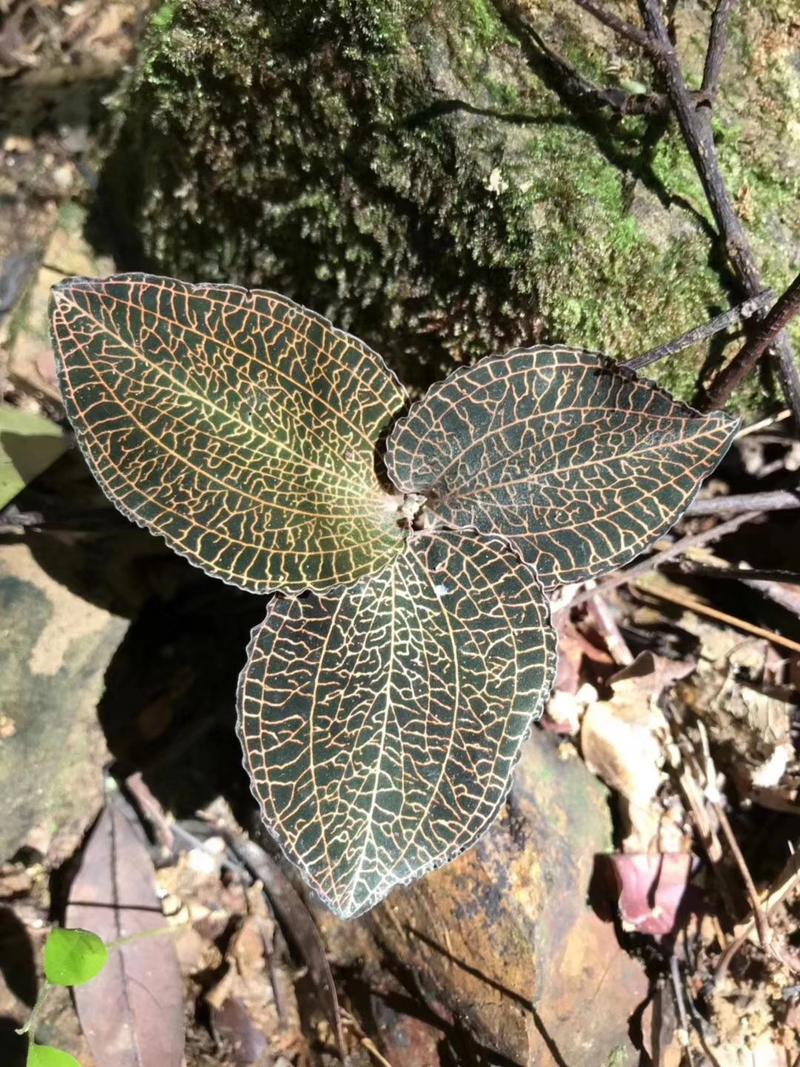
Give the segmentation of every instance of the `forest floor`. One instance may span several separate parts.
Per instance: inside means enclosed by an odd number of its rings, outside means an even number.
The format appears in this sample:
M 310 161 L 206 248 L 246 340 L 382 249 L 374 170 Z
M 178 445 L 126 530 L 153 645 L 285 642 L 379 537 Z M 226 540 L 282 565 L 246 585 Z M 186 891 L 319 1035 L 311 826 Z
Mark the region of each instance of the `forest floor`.
M 137 910 L 164 912 L 181 968 L 154 998 L 137 1000 L 123 971 L 108 983 L 52 996 L 40 1025 L 40 1038 L 74 1053 L 83 1067 L 156 1066 L 185 1034 L 189 1067 L 330 1064 L 447 1067 L 518 1062 L 479 1039 L 473 1027 L 390 951 L 374 925 L 337 923 L 312 901 L 269 848 L 250 839 L 255 820 L 234 732 L 232 699 L 243 647 L 264 606 L 206 579 L 119 518 L 100 497 L 69 440 L 41 462 L 32 455 L 26 469 L 1 437 L 0 461 L 40 475 L 0 511 L 0 589 L 7 686 L 0 689 L 0 801 L 9 821 L 0 860 L 0 1063 L 23 1065 L 26 1045 L 13 1031 L 26 1020 L 41 983 L 43 942 L 54 923 L 78 925 L 87 901 L 115 886 L 114 922 Z M 745 428 L 690 515 L 635 565 L 587 587 L 561 589 L 552 605 L 561 644 L 557 685 L 538 731 L 564 764 L 579 760 L 608 788 L 614 841 L 595 862 L 591 906 L 614 934 L 614 951 L 635 958 L 647 980 L 619 1022 L 641 1064 L 789 1067 L 800 1062 L 800 870 L 794 856 L 800 833 L 800 577 L 797 573 L 800 509 L 724 498 L 796 490 L 800 443 L 787 412 L 778 411 Z M 66 273 L 101 274 L 114 270 L 86 241 L 82 225 L 94 186 L 93 140 L 103 99 L 128 63 L 145 3 L 0 1 L 0 382 L 3 406 L 63 423 L 45 324 L 48 287 Z M 123 1001 L 141 1058 L 125 1060 L 90 1038 Z M 76 731 L 59 751 L 47 737 L 55 715 L 76 717 Z M 159 969 L 164 943 L 151 940 L 141 966 Z M 44 432 L 34 431 L 17 448 L 41 449 Z M 591 1053 L 574 1067 L 604 1067 Z M 556 1041 L 548 1055 L 563 1065 Z

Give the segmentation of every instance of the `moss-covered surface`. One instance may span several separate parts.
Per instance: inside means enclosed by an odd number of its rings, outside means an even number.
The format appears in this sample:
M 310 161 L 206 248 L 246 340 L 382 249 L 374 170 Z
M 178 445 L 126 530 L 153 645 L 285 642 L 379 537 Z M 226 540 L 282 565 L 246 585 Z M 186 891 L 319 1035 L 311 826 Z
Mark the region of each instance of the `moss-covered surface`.
M 542 55 L 524 47 L 490 0 L 317 0 L 170 0 L 155 11 L 138 69 L 119 101 L 114 148 L 105 165 L 99 204 L 112 218 L 128 264 L 204 279 L 275 288 L 324 312 L 380 349 L 409 383 L 423 385 L 453 364 L 518 344 L 555 339 L 629 357 L 710 317 L 730 302 L 730 282 L 713 253 L 701 191 L 678 136 L 660 123 L 596 113 L 565 92 L 557 71 Z M 719 121 L 723 158 L 747 223 L 753 229 L 769 283 L 780 287 L 798 258 L 800 223 L 796 209 L 800 166 L 786 139 L 800 140 L 796 118 L 800 76 L 778 8 L 785 0 L 750 0 L 735 23 Z M 534 17 L 542 36 L 593 79 L 616 85 L 651 79 L 648 64 L 562 0 L 536 0 Z M 666 384 L 688 399 L 710 352 L 706 349 L 676 358 L 657 372 Z M 698 69 L 706 12 L 689 8 L 680 24 L 690 65 Z M 770 401 L 757 381 L 742 403 L 752 411 Z

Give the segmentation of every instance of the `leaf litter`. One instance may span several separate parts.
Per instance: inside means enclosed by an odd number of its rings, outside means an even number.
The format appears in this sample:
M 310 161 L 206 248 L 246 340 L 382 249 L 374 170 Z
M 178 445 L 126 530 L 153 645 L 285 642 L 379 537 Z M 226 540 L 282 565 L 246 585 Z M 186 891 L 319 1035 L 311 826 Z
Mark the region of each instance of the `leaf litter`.
M 756 523 L 691 518 L 680 527 L 682 537 L 716 540 L 721 526 L 741 526 L 713 548 L 689 553 L 679 571 L 662 567 L 656 577 L 625 575 L 560 596 L 556 618 L 560 641 L 559 674 L 542 726 L 563 736 L 564 751 L 579 755 L 608 786 L 618 824 L 606 887 L 624 948 L 647 957 L 655 980 L 639 1024 L 641 1047 L 659 1066 L 784 1067 L 797 1061 L 800 1024 L 800 962 L 797 939 L 800 867 L 794 855 L 800 811 L 800 767 L 796 753 L 800 656 L 779 642 L 745 632 L 677 601 L 674 594 L 797 641 L 796 520 L 784 515 Z M 118 967 L 109 971 L 111 992 L 93 982 L 76 999 L 85 1034 L 113 1022 L 126 1039 L 90 1048 L 70 1020 L 70 1003 L 57 1000 L 48 1024 L 85 1067 L 126 1064 L 127 1041 L 162 1041 L 176 1051 L 186 1030 L 186 1062 L 193 1067 L 338 1063 L 337 1037 L 352 1064 L 451 1063 L 437 1052 L 449 1024 L 429 994 L 417 989 L 415 1004 L 430 1008 L 424 1023 L 401 1010 L 393 1017 L 394 1039 L 383 1038 L 354 975 L 396 1003 L 402 991 L 360 926 L 352 925 L 351 944 L 342 949 L 340 930 L 299 894 L 278 864 L 244 832 L 245 815 L 215 803 L 201 819 L 166 810 L 129 777 L 136 812 L 114 793 L 84 846 L 69 889 L 58 888 L 69 872 L 45 853 L 7 857 L 0 869 L 0 903 L 15 914 L 39 957 L 53 915 L 113 938 L 173 925 L 173 934 L 142 939 L 118 950 Z M 798 469 L 798 446 L 776 423 L 736 444 L 741 466 L 717 480 L 716 491 L 746 492 L 769 488 Z M 49 59 L 51 24 L 14 23 L 6 31 L 4 61 L 24 70 Z M 31 996 L 19 976 L 0 993 L 4 1013 L 15 1014 Z M 414 1029 L 397 1020 L 411 1019 L 428 1034 L 402 1061 L 402 1036 Z M 91 1 L 69 5 L 79 36 Z M 148 995 L 137 1000 L 127 985 L 142 972 Z M 745 569 L 783 571 L 779 579 L 747 578 Z M 736 568 L 734 580 L 707 575 L 708 567 Z M 107 1008 L 112 995 L 128 1006 L 119 1018 Z M 162 994 L 153 997 L 153 971 L 167 980 Z M 473 1046 L 460 1062 L 482 1063 Z M 139 1044 L 140 1065 L 154 1054 Z
M 800 769 L 796 755 L 798 662 L 792 650 L 655 595 L 671 586 L 690 589 L 691 597 L 715 604 L 721 594 L 714 579 L 692 573 L 710 557 L 694 554 L 686 566 L 639 575 L 632 583 L 561 592 L 555 617 L 560 643 L 558 678 L 541 728 L 560 734 L 563 752 L 578 756 L 606 784 L 617 821 L 613 852 L 599 859 L 601 888 L 614 917 L 622 949 L 645 958 L 655 978 L 640 1023 L 640 1045 L 658 1064 L 782 1065 L 797 1057 L 800 1019 L 800 961 L 796 939 L 800 869 L 795 857 Z M 453 1022 L 438 1014 L 421 1019 L 392 1014 L 392 1036 L 381 1033 L 358 993 L 357 974 L 390 999 L 406 995 L 361 925 L 348 925 L 348 936 L 293 884 L 280 864 L 247 834 L 234 811 L 218 799 L 194 815 L 165 809 L 151 790 L 146 767 L 109 791 L 105 810 L 83 846 L 67 895 L 65 925 L 93 930 L 110 940 L 172 925 L 173 933 L 134 941 L 117 951 L 118 966 L 75 992 L 84 1037 L 68 1028 L 68 1003 L 54 1016 L 62 1046 L 87 1067 L 117 1067 L 179 1064 L 184 1030 L 186 1063 L 206 1066 L 335 1064 L 344 1056 L 353 1064 L 446 1063 L 437 1050 Z M 15 909 L 41 945 L 52 913 L 44 856 L 20 857 L 0 869 L 0 898 Z M 723 604 L 727 614 L 739 610 L 762 627 L 793 635 L 798 626 L 763 589 L 748 588 Z M 764 569 L 751 537 L 736 539 L 735 532 L 714 550 L 714 564 Z M 713 529 L 714 519 L 688 519 L 675 538 Z M 148 991 L 138 1001 L 126 984 L 132 979 Z M 783 517 L 781 537 L 792 540 L 791 520 Z

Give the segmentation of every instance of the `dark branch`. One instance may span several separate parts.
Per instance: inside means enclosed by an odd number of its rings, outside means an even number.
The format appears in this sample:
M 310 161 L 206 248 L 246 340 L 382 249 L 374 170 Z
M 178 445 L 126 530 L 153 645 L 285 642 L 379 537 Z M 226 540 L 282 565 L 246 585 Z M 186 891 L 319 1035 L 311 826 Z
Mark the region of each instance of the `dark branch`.
M 647 32 L 660 46 L 653 55 L 654 61 L 663 76 L 685 142 L 702 184 L 729 262 L 747 297 L 757 296 L 765 288 L 748 238 L 745 232 L 722 174 L 712 128 L 710 107 L 695 104 L 687 88 L 679 60 L 663 17 L 659 0 L 638 0 Z M 795 364 L 791 345 L 786 334 L 782 333 L 776 343 L 782 386 L 797 423 L 800 427 L 800 375 Z
M 729 567 L 718 564 L 699 564 L 692 561 L 683 560 L 679 563 L 667 564 L 665 569 L 686 577 L 714 578 L 750 582 L 774 582 L 795 585 L 800 584 L 800 572 L 739 567 L 733 566 Z
M 713 14 L 708 47 L 705 60 L 702 88 L 711 100 L 715 98 L 718 91 L 722 65 L 727 41 L 727 29 L 730 16 L 738 0 L 719 0 Z
M 749 375 L 768 349 L 775 344 L 782 332 L 792 319 L 800 313 L 800 275 L 798 275 L 766 316 L 760 322 L 739 352 L 719 374 L 707 392 L 708 406 L 719 407 L 723 406 L 745 377 Z
M 602 5 L 592 0 L 575 0 L 576 4 L 619 35 L 644 48 L 648 51 L 652 51 L 656 45 L 652 38 L 638 27 L 627 22 L 612 12 L 607 11 Z
M 689 330 L 678 338 L 663 345 L 652 349 L 640 356 L 626 362 L 622 365 L 631 370 L 637 371 L 707 339 L 732 326 L 737 325 L 765 308 L 774 299 L 771 290 L 764 290 L 763 292 L 738 306 L 719 315 L 706 324 Z
M 669 98 L 663 94 L 632 94 L 616 88 L 608 88 L 597 86 L 578 70 L 546 42 L 536 28 L 528 12 L 515 0 L 495 0 L 495 7 L 523 45 L 543 57 L 558 74 L 565 95 L 572 98 L 576 105 L 592 109 L 607 108 L 623 116 L 632 115 L 654 116 L 667 113 L 670 108 Z

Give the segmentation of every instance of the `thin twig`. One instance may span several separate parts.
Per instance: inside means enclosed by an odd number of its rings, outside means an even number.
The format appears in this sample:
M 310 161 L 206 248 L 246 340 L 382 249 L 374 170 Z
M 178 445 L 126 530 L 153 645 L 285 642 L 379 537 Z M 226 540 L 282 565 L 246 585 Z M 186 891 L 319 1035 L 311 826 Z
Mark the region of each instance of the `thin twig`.
M 612 589 L 627 584 L 633 580 L 651 572 L 667 561 L 675 558 L 694 548 L 701 547 L 737 530 L 741 526 L 761 517 L 761 513 L 757 511 L 740 515 L 700 533 L 689 535 L 679 539 L 667 548 L 659 551 L 641 562 L 625 570 L 620 571 L 599 582 L 597 586 L 579 593 L 561 610 L 579 606 L 587 602 L 599 592 L 604 595 Z
M 516 0 L 495 0 L 495 6 L 511 30 L 519 39 L 522 46 L 535 56 L 537 61 L 545 61 L 558 76 L 561 91 L 571 102 L 574 107 L 592 110 L 608 108 L 621 115 L 655 115 L 668 113 L 670 106 L 669 98 L 664 94 L 632 94 L 616 88 L 598 87 L 547 43 L 538 31 L 528 11 Z
M 761 569 L 738 566 L 730 566 L 721 560 L 716 563 L 703 564 L 687 561 L 673 565 L 681 574 L 690 577 L 708 577 L 757 582 L 775 582 L 796 585 L 800 585 L 800 573 L 792 571 Z M 719 559 L 711 554 L 710 559 Z
M 715 801 L 710 801 L 744 882 L 751 906 L 755 925 L 761 947 L 766 949 L 771 939 L 769 924 L 758 893 L 735 835 L 722 805 Z
M 592 0 L 575 0 L 576 4 L 613 31 L 650 52 L 658 46 L 650 36 L 639 28 L 627 22 L 612 12 L 607 11 L 602 5 Z
M 800 574 L 794 572 L 762 570 L 726 566 L 722 561 L 712 565 L 700 565 L 684 561 L 673 566 L 681 576 L 690 578 L 731 579 L 757 591 L 780 606 L 800 618 L 800 595 L 790 587 L 800 585 Z
M 686 511 L 686 515 L 699 516 L 758 511 L 766 513 L 800 508 L 800 491 L 774 490 L 776 491 L 714 497 L 703 499 L 695 499 Z
M 650 350 L 639 356 L 624 363 L 625 368 L 637 371 L 705 340 L 749 318 L 766 307 L 774 299 L 771 290 L 764 290 L 762 293 L 719 315 L 706 324 L 693 328 L 674 340 Z
M 605 600 L 600 595 L 593 595 L 587 605 L 594 622 L 605 640 L 609 653 L 617 664 L 624 667 L 633 663 L 634 657 L 624 639 L 616 622 L 613 617 Z
M 753 331 L 738 353 L 718 375 L 706 394 L 710 406 L 721 407 L 727 402 L 733 392 L 752 371 L 768 349 L 772 347 L 792 319 L 800 313 L 800 273 Z
M 767 918 L 779 907 L 796 887 L 800 878 L 800 872 L 797 855 L 792 854 L 789 861 L 773 884 L 778 887 L 772 890 L 763 903 L 762 910 Z M 714 976 L 714 981 L 717 985 L 725 976 L 731 961 L 751 935 L 756 929 L 754 912 L 737 935 L 727 946 L 717 964 Z
M 220 835 L 237 860 L 256 878 L 261 881 L 279 919 L 292 934 L 299 948 L 304 955 L 313 979 L 319 991 L 343 1062 L 345 1058 L 341 1016 L 335 984 L 321 936 L 314 920 L 298 893 L 281 872 L 276 862 L 235 824 L 205 811 L 200 811 L 196 814 Z M 299 914 L 305 914 L 306 921 L 300 926 L 297 920 Z
M 746 425 L 735 435 L 735 439 L 738 440 L 767 429 L 772 429 L 780 423 L 792 417 L 792 412 L 787 408 L 773 415 L 767 416 L 755 422 Z
M 716 97 L 718 91 L 721 71 L 727 40 L 727 31 L 730 15 L 739 0 L 718 0 L 713 14 L 708 47 L 705 60 L 702 88 L 712 100 Z
M 651 596 L 661 599 L 695 613 L 718 621 L 788 649 L 796 653 L 800 653 L 800 643 L 775 632 L 758 626 L 736 616 L 718 610 L 687 594 L 671 589 L 652 588 L 641 586 L 641 591 Z
M 689 1022 L 683 992 L 683 988 L 679 965 L 674 952 L 670 956 L 670 972 L 681 1031 L 683 1032 L 684 1039 L 680 1041 L 689 1063 L 689 1067 L 693 1067 L 694 1063 L 689 1045 Z
M 716 223 L 727 258 L 746 295 L 752 298 L 763 291 L 764 287 L 751 245 L 740 219 L 722 173 L 712 128 L 710 106 L 697 105 L 688 90 L 676 51 L 671 41 L 659 0 L 638 0 L 647 33 L 660 47 L 652 53 L 655 64 L 662 74 L 686 145 L 694 164 Z M 794 362 L 792 346 L 784 331 L 775 342 L 781 381 L 787 401 L 793 412 L 796 424 L 800 427 L 800 374 Z

